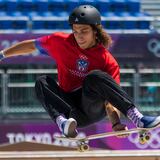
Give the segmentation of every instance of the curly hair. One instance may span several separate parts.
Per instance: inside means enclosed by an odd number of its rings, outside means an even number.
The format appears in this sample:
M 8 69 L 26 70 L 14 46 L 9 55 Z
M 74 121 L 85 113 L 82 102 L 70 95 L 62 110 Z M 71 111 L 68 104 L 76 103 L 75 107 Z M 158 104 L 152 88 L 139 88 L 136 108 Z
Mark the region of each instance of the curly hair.
M 97 39 L 96 37 L 97 43 L 101 43 L 105 46 L 103 47 L 109 48 L 110 47 L 112 43 L 112 39 L 110 35 L 106 32 L 102 25 L 91 25 L 92 29 L 96 31 L 97 35 Z

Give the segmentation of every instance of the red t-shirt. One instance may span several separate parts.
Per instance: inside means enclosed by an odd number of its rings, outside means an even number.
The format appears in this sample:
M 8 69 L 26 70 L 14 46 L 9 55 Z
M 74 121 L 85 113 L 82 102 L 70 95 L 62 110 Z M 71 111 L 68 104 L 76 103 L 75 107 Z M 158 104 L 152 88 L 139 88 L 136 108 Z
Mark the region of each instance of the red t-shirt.
M 95 47 L 83 50 L 77 44 L 73 34 L 71 34 L 59 32 L 53 34 L 36 39 L 35 43 L 40 52 L 44 54 L 44 53 L 47 54 L 52 57 L 55 61 L 57 65 L 58 73 L 58 79 L 59 85 L 64 91 L 69 92 L 81 87 L 84 79 L 88 72 L 97 69 L 101 70 L 108 73 L 109 74 L 113 77 L 118 84 L 120 83 L 120 77 L 119 66 L 116 61 L 110 53 L 100 44 Z

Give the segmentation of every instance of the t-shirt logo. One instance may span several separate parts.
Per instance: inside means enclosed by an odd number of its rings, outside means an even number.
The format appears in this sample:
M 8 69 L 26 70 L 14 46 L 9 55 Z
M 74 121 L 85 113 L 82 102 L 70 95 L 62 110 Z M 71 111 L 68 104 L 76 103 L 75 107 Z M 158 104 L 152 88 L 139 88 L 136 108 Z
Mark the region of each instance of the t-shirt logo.
M 88 70 L 88 66 L 89 62 L 87 60 L 83 59 L 78 59 L 77 62 L 77 66 L 78 70 L 83 72 Z

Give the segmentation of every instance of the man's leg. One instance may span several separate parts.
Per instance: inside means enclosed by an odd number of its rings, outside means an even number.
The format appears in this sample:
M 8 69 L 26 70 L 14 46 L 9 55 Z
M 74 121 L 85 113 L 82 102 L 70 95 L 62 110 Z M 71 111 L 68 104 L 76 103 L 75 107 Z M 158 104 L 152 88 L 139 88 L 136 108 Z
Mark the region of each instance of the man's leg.
M 76 125 L 76 121 L 72 118 L 69 118 L 69 115 L 71 111 L 71 106 L 64 100 L 67 99 L 67 95 L 62 91 L 54 80 L 48 76 L 42 76 L 38 78 L 35 85 L 35 89 L 38 100 L 39 100 L 45 109 L 49 114 L 53 120 L 57 123 L 61 131 L 67 136 L 71 137 L 75 137 L 77 133 L 75 129 L 77 124 Z
M 84 96 L 88 96 L 88 98 L 93 99 L 97 98 L 100 99 L 105 102 L 106 101 L 110 102 L 110 103 L 120 111 L 126 116 L 138 127 L 143 127 L 148 128 L 153 127 L 159 124 L 160 122 L 160 116 L 158 117 L 151 117 L 143 116 L 138 110 L 134 104 L 129 96 L 123 90 L 114 80 L 111 76 L 104 72 L 97 70 L 90 72 L 87 76 L 84 81 L 84 88 L 85 92 L 83 92 L 84 94 Z

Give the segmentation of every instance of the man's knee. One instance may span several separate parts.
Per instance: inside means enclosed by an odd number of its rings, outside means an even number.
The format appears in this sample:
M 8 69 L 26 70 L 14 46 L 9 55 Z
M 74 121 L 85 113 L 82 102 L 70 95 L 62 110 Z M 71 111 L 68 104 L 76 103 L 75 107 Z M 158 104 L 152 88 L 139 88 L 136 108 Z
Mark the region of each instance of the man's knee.
M 43 76 L 39 76 L 36 80 L 36 83 L 38 83 L 42 82 L 47 79 L 47 76 L 45 75 L 41 75 Z
M 94 70 L 90 71 L 88 75 L 86 76 L 95 76 L 93 77 L 101 75 L 103 72 L 103 71 L 96 69 L 98 70 Z
M 85 80 L 89 81 L 88 80 L 90 81 L 96 79 L 97 76 L 98 78 L 99 72 L 102 72 L 99 70 L 93 70 L 92 72 L 91 70 L 85 78 Z
M 86 76 L 84 80 L 84 84 L 93 84 L 91 85 L 96 84 L 99 82 L 103 79 L 103 77 L 107 75 L 108 74 L 100 70 L 92 70 L 94 71 L 90 71 L 88 75 Z
M 39 92 L 40 89 L 44 82 L 44 80 L 45 82 L 47 77 L 48 76 L 44 75 L 39 77 L 36 79 L 35 85 L 35 89 L 36 93 Z

